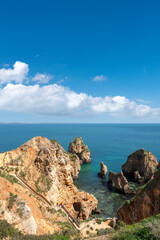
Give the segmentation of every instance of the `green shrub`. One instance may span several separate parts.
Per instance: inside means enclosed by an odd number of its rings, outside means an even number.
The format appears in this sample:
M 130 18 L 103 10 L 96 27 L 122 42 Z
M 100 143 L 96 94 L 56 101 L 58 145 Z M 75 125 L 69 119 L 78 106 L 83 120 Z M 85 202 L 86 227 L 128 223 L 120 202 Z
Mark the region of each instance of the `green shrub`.
M 77 158 L 76 154 L 70 153 L 68 153 L 69 157 L 71 161 L 75 162 Z
M 160 215 L 155 216 L 157 217 L 153 217 L 147 218 L 135 224 L 131 225 L 127 225 L 120 223 L 119 224 L 117 231 L 117 232 L 113 238 L 113 239 L 124 240 L 160 240 L 160 227 L 159 229 L 160 223 Z
M 58 211 L 63 217 L 67 216 L 65 212 L 64 212 L 60 209 L 58 209 Z
M 15 195 L 10 192 L 9 203 L 8 202 L 8 207 L 10 210 L 13 206 L 13 205 L 16 201 L 17 195 Z
M 26 171 L 21 170 L 20 174 L 19 172 L 20 177 L 24 180 L 26 180 L 26 173 L 27 175 Z
M 14 177 L 0 170 L 0 177 L 4 178 L 10 182 L 13 183 L 18 183 L 19 185 L 19 181 Z
M 9 236 L 12 237 L 21 235 L 21 233 L 10 224 L 6 222 L 8 221 L 2 220 L 0 220 L 0 239 L 3 239 Z
M 102 220 L 100 219 L 99 218 L 96 222 L 97 224 L 101 224 Z
M 59 144 L 59 142 L 55 139 L 51 139 L 50 141 L 54 144 L 55 143 Z
M 88 236 L 90 232 L 87 230 L 86 233 Z

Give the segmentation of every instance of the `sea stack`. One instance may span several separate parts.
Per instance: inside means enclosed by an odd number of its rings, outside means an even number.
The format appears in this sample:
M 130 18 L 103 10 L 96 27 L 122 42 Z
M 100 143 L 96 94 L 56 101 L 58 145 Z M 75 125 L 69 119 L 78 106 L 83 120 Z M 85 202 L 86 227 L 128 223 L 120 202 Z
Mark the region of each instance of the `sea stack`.
M 122 170 L 124 174 L 125 175 L 130 177 L 134 180 L 136 181 L 137 179 L 138 178 L 145 181 L 146 182 L 152 178 L 155 171 L 155 168 L 158 164 L 156 157 L 150 152 L 145 150 L 146 149 L 139 149 L 128 156 L 127 162 L 122 166 Z
M 104 179 L 106 176 L 106 174 L 108 170 L 107 171 L 107 167 L 101 160 L 100 167 L 100 172 L 98 173 L 98 177 L 99 176 Z
M 69 150 L 69 153 L 75 154 L 79 157 L 81 165 L 83 163 L 87 163 L 91 162 L 91 154 L 88 148 L 89 147 L 85 145 L 81 137 L 77 137 L 70 143 L 69 147 L 68 152 Z

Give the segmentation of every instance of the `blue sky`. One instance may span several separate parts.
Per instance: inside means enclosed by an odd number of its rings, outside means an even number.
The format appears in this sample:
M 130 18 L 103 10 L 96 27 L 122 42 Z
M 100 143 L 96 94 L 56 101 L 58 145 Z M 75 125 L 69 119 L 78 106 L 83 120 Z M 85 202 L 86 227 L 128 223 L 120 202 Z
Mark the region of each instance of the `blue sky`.
M 0 15 L 1 28 L 0 45 L 0 122 L 125 122 L 160 122 L 160 50 L 160 0 L 154 0 L 85 0 L 77 1 L 31 0 L 6 0 L 1 2 Z

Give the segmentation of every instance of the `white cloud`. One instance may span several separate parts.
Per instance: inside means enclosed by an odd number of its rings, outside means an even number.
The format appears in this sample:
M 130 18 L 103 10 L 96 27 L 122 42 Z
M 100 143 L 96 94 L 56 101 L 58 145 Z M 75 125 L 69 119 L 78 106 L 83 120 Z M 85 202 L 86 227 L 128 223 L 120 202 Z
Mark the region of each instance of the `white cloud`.
M 107 77 L 103 75 L 98 75 L 94 77 L 93 80 L 94 81 L 103 81 L 107 80 Z
M 138 98 L 136 98 L 136 101 L 143 103 L 146 103 L 147 104 L 152 102 L 150 101 Z
M 42 83 L 47 84 L 54 76 L 44 73 L 37 73 L 32 79 L 29 77 L 27 78 L 29 69 L 28 64 L 22 62 L 16 61 L 12 68 L 4 68 L 0 69 L 0 84 L 2 87 L 0 87 L 0 110 L 6 110 L 16 112 L 20 112 L 31 113 L 39 115 L 68 116 L 77 117 L 78 119 L 81 117 L 93 117 L 99 115 L 110 115 L 116 117 L 116 119 L 121 118 L 135 118 L 150 119 L 160 118 L 160 108 L 153 108 L 147 105 L 148 102 L 142 99 L 137 99 L 134 101 L 129 100 L 124 96 L 117 96 L 94 97 L 89 95 L 85 93 L 77 93 L 62 85 L 52 84 L 41 86 L 37 84 Z M 32 86 L 32 85 L 27 86 L 22 84 L 25 79 L 31 80 L 36 82 L 36 85 Z M 99 75 L 92 80 L 97 81 L 103 81 L 108 78 L 103 75 Z M 63 79 L 62 80 L 56 83 L 62 83 Z M 6 84 L 5 88 L 3 84 Z M 17 83 L 13 84 L 12 82 Z
M 13 66 L 13 70 L 12 68 L 7 68 L 9 69 L 4 68 L 0 69 L 0 85 L 7 83 L 13 82 L 14 81 L 16 83 L 22 83 L 23 81 L 26 77 L 28 73 L 29 69 L 28 64 L 18 61 L 17 60 Z
M 20 84 L 15 85 L 13 84 L 9 84 L 3 88 L 0 88 L 0 110 L 6 110 L 18 112 L 22 112 L 38 114 L 42 115 L 65 116 L 81 117 L 88 116 L 95 116 L 104 114 L 113 115 L 117 118 L 119 117 L 123 118 L 130 118 L 134 117 L 139 118 L 153 118 L 160 115 L 160 108 L 152 108 L 146 105 L 138 104 L 135 102 L 130 100 L 123 96 L 117 96 L 113 97 L 107 96 L 103 98 L 101 97 L 92 97 L 85 93 L 77 93 L 72 91 L 68 88 L 55 84 L 45 86 L 41 87 L 38 85 L 31 86 L 27 86 Z
M 53 75 L 45 74 L 47 73 L 41 74 L 42 73 L 37 73 L 32 79 L 32 81 L 36 81 L 38 83 L 47 83 L 52 79 L 55 77 Z

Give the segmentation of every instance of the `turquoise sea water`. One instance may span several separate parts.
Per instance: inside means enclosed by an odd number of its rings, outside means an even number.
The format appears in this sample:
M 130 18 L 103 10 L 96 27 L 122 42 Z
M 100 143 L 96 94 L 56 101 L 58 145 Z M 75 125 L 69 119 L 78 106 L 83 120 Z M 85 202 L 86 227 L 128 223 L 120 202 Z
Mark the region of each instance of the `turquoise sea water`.
M 97 175 L 97 173 L 100 169 L 100 161 L 102 161 L 106 164 L 108 169 L 117 172 L 121 171 L 122 164 L 125 163 L 129 154 L 140 148 L 144 148 L 152 152 L 157 158 L 158 161 L 160 157 L 160 124 L 0 124 L 0 152 L 7 151 L 18 147 L 35 136 L 43 136 L 49 139 L 55 138 L 67 151 L 69 144 L 76 136 L 81 136 L 90 149 L 92 156 L 92 163 L 82 165 L 81 171 L 79 175 L 79 179 L 75 181 L 77 187 L 93 194 L 97 198 L 99 203 L 98 206 L 102 211 L 101 217 L 105 217 L 116 216 L 116 212 L 119 207 L 127 197 L 109 190 L 106 181 L 100 179 Z

